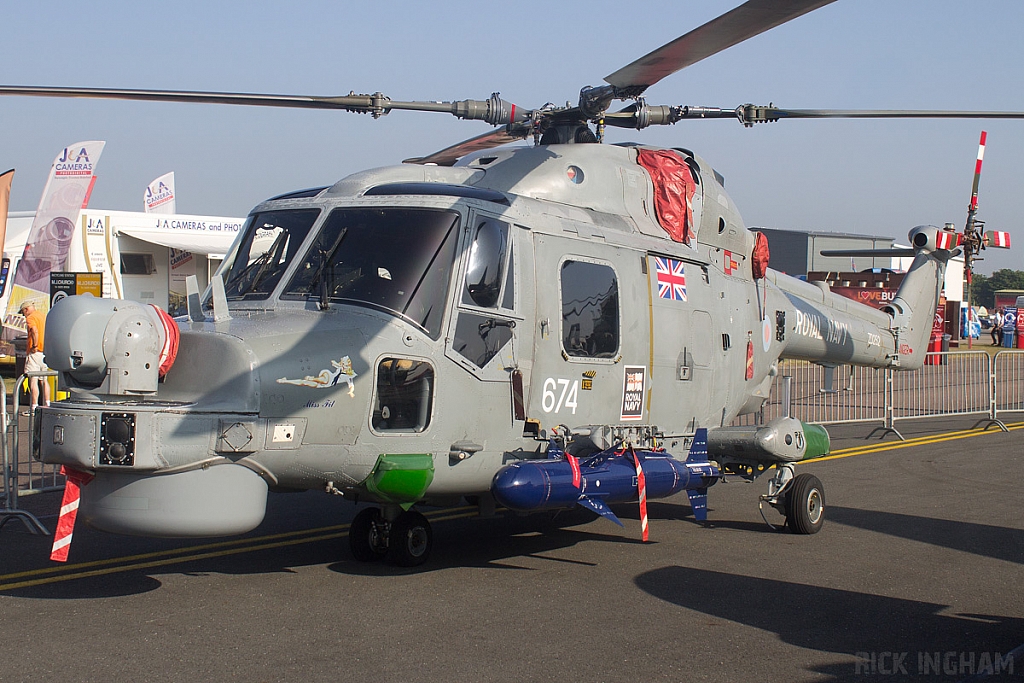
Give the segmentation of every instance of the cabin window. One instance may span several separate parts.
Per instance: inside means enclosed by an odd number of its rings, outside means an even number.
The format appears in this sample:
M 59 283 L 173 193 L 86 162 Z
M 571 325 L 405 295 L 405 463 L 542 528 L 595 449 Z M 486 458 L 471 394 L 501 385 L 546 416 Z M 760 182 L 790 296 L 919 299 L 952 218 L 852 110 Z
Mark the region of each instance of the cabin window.
M 271 294 L 319 215 L 319 209 L 301 209 L 264 212 L 251 216 L 246 225 L 242 237 L 220 271 L 226 274 L 224 285 L 228 300 L 266 299 Z
M 331 212 L 285 290 L 283 298 L 313 299 L 323 306 L 337 303 L 374 309 L 398 317 L 422 329 L 434 339 L 439 338 L 456 250 L 459 216 L 456 212 L 415 208 L 340 208 Z
M 485 217 L 478 222 L 469 251 L 469 257 L 462 300 L 463 304 L 492 309 L 498 305 L 504 284 L 507 290 L 501 306 L 511 309 L 511 267 L 506 277 L 506 265 L 510 251 L 508 224 Z
M 560 279 L 562 314 L 562 341 L 564 353 L 574 357 L 611 358 L 616 356 L 619 348 L 619 301 L 616 274 L 610 266 L 589 262 L 567 260 L 562 265 Z
M 432 409 L 434 381 L 434 371 L 431 365 L 422 361 L 400 358 L 383 358 L 377 367 L 376 392 L 371 422 L 373 429 L 379 432 L 422 432 L 429 426 Z
M 120 273 L 123 275 L 150 275 L 157 272 L 153 255 L 150 253 L 121 253 L 120 258 Z

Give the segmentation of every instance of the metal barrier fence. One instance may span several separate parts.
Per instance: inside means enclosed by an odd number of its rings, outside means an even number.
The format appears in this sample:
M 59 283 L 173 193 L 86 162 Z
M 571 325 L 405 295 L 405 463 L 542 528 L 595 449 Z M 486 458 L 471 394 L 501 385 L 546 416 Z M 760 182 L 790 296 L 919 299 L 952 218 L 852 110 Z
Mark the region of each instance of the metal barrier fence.
M 40 378 L 44 381 L 58 374 L 53 371 L 23 373 L 16 381 L 12 409 L 8 411 L 6 390 L 0 390 L 0 427 L 3 437 L 0 441 L 0 456 L 2 460 L 2 499 L 3 505 L 0 509 L 0 530 L 9 520 L 18 519 L 33 533 L 46 535 L 50 533 L 32 512 L 19 509 L 18 497 L 62 489 L 65 482 L 59 467 L 40 463 L 27 454 L 22 454 L 21 441 L 21 417 L 27 417 L 27 433 L 30 439 L 37 416 L 30 412 L 26 415 L 22 414 L 19 388 L 30 378 Z
M 993 385 L 992 416 L 994 420 L 1000 412 L 1019 412 L 1024 411 L 1024 351 L 1001 351 L 993 357 Z
M 806 422 L 828 424 L 879 422 L 880 427 L 902 438 L 895 426 L 896 421 L 902 419 L 977 415 L 988 426 L 995 425 L 1005 430 L 999 413 L 1024 411 L 1024 350 L 1007 350 L 991 355 L 984 351 L 928 352 L 922 368 L 914 371 L 867 368 L 845 365 L 830 369 L 805 361 L 782 360 L 772 387 L 771 397 L 759 413 L 739 417 L 733 424 L 761 424 L 777 417 L 790 415 Z

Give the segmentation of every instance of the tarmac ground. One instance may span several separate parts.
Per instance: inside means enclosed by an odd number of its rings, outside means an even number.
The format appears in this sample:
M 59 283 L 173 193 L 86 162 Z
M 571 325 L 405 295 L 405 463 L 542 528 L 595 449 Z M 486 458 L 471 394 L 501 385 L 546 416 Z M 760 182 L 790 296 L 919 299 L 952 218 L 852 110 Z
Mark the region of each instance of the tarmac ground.
M 481 519 L 472 507 L 431 511 L 435 546 L 427 565 L 413 570 L 352 560 L 347 547 L 347 527 L 358 507 L 323 493 L 272 494 L 265 523 L 243 538 L 175 540 L 122 537 L 77 527 L 67 565 L 49 561 L 51 537 L 31 534 L 15 519 L 0 527 L 0 681 L 541 681 L 917 681 L 1024 680 L 1024 497 L 1022 493 L 1024 423 L 1007 423 L 1008 433 L 962 419 L 901 422 L 902 442 L 867 425 L 832 426 L 833 456 L 798 467 L 819 476 L 826 489 L 826 524 L 820 533 L 804 537 L 768 528 L 757 509 L 768 482 L 731 480 L 709 489 L 709 528 L 694 522 L 685 494 L 649 503 L 650 543 L 641 543 L 637 508 L 616 505 L 624 530 L 585 511 Z M 25 496 L 19 502 L 53 531 L 61 494 Z

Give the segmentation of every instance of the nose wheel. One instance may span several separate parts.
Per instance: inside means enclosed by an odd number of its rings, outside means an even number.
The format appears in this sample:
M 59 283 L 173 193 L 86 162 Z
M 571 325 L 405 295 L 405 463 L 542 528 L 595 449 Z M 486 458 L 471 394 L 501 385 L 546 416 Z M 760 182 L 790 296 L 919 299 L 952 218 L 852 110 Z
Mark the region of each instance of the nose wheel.
M 432 549 L 432 530 L 429 522 L 423 514 L 412 510 L 404 511 L 400 509 L 388 520 L 387 510 L 383 511 L 377 508 L 368 508 L 359 512 L 353 520 L 349 530 L 349 546 L 354 559 L 363 562 L 371 562 L 386 558 L 398 566 L 407 567 L 419 566 L 427 560 Z

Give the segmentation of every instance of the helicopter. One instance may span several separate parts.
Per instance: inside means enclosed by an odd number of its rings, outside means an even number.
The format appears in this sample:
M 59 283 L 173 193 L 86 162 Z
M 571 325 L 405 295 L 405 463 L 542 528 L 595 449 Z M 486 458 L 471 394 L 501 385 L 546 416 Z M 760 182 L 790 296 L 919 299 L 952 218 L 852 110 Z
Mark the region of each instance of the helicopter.
M 270 491 L 319 490 L 365 504 L 350 526 L 349 545 L 355 559 L 418 566 L 434 547 L 430 523 L 416 506 L 476 505 L 485 516 L 500 506 L 522 513 L 583 507 L 616 522 L 612 504 L 638 501 L 646 539 L 646 501 L 686 491 L 695 520 L 706 521 L 709 488 L 728 475 L 753 480 L 771 472 L 763 501 L 780 512 L 793 533 L 816 534 L 825 520 L 825 488 L 813 473 L 796 474 L 795 465 L 829 453 L 827 430 L 789 417 L 750 427 L 729 426 L 737 416 L 756 412 L 767 400 L 781 358 L 908 370 L 922 366 L 946 263 L 961 250 L 947 229 L 920 225 L 909 232 L 913 263 L 893 301 L 876 310 L 770 269 L 765 236 L 747 228 L 714 167 L 690 149 L 603 143 L 608 126 L 638 130 L 690 119 L 732 118 L 747 126 L 796 118 L 1024 118 L 1019 112 L 801 110 L 748 104 L 733 108 L 647 104 L 646 88 L 689 65 L 834 1 L 829 0 L 749 1 L 605 77 L 606 85 L 583 88 L 575 105 L 528 108 L 500 99 L 407 103 L 376 93 L 327 97 L 93 88 L 0 86 L 0 94 L 334 109 L 380 117 L 396 110 L 438 112 L 494 125 L 493 130 L 400 165 L 361 171 L 328 185 L 281 194 L 256 205 L 206 293 L 189 283 L 189 315 L 177 320 L 138 302 L 69 296 L 48 314 L 46 359 L 70 397 L 40 410 L 33 424 L 35 457 L 64 467 L 83 522 L 107 532 L 153 536 L 213 536 L 245 533 L 261 523 Z M 534 146 L 505 146 L 526 139 Z

